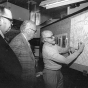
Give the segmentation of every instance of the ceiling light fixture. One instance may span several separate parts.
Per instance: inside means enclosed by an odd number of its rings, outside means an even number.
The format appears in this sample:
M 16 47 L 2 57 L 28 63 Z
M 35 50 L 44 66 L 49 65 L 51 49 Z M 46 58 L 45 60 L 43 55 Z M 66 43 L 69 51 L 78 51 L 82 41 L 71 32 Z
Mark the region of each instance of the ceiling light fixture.
M 42 1 L 40 4 L 40 6 L 45 7 L 47 9 L 58 7 L 71 4 L 81 2 L 86 0 L 57 0 L 53 1 L 47 0 L 46 1 Z

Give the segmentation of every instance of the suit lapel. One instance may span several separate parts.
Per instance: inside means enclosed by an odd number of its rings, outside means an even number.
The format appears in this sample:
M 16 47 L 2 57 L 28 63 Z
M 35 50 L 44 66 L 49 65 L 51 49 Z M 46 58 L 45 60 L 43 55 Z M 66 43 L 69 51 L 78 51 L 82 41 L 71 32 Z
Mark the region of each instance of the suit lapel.
M 23 42 L 27 50 L 29 51 L 30 47 L 30 43 L 29 45 L 28 42 L 21 33 L 22 38 L 21 36 L 22 40 L 22 42 Z
M 23 43 L 24 43 L 26 49 L 29 53 L 31 58 L 35 61 L 35 59 L 33 53 L 31 49 L 30 44 L 24 37 L 21 33 Z

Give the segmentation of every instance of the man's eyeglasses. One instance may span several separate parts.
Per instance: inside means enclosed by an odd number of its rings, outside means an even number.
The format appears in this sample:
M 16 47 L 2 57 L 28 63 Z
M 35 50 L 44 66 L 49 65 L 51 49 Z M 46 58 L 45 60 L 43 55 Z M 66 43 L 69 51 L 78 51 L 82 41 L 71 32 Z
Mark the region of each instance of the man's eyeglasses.
M 38 30 L 34 30 L 30 28 L 30 29 L 36 33 L 37 31 Z
M 7 18 L 9 17 L 1 16 L 0 17 L 2 17 L 8 19 L 11 23 L 12 26 L 13 24 L 13 19 Z
M 1 16 L 0 17 L 1 17 L 5 18 L 12 22 L 14 20 L 9 18 L 8 17 L 2 16 Z

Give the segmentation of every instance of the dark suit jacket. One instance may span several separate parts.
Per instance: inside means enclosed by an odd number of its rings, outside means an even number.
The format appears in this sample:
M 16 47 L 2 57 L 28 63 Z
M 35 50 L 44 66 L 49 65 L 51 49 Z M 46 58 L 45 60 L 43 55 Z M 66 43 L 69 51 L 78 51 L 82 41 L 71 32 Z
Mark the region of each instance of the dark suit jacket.
M 3 74 L 3 72 L 9 74 L 10 74 L 16 77 L 20 77 L 22 72 L 22 68 L 18 59 L 15 54 L 10 47 L 2 37 L 0 34 L 0 74 Z

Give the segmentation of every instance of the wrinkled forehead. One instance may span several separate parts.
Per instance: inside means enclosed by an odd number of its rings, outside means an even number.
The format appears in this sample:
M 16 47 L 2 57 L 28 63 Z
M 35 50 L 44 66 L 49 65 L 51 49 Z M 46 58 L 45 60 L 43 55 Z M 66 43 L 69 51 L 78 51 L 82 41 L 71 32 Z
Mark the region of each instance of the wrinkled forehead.
M 1 15 L 10 19 L 12 19 L 12 14 L 10 10 L 6 8 L 4 8 L 4 12 L 2 14 L 0 11 L 0 15 Z
M 50 31 L 43 31 L 42 34 L 43 37 L 50 37 L 54 34 Z
M 50 31 L 47 31 L 45 32 L 46 36 L 50 36 L 54 34 Z

